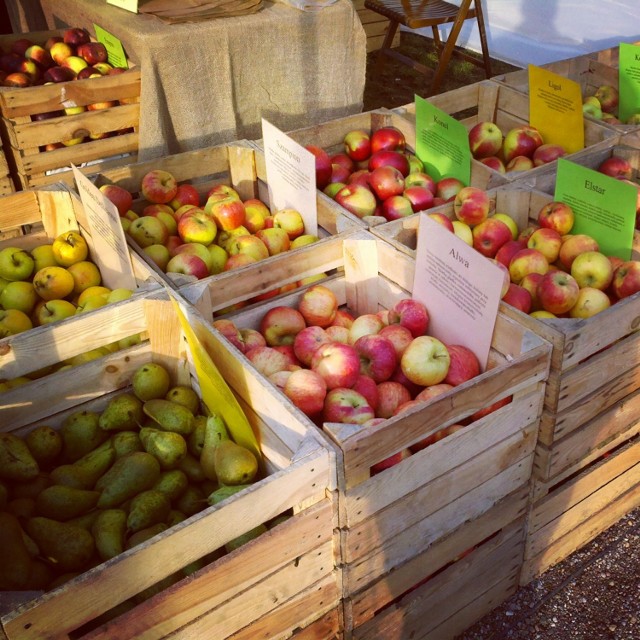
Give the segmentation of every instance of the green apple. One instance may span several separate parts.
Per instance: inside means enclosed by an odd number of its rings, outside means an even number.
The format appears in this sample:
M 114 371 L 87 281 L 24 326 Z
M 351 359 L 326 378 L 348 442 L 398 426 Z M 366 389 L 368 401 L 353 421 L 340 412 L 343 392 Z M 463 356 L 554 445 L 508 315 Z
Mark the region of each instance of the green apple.
M 165 271 L 168 263 L 171 257 L 168 247 L 162 244 L 153 244 L 141 249 L 148 257 L 161 271 Z
M 304 234 L 299 236 L 292 241 L 290 245 L 290 249 L 295 249 L 318 241 L 319 240 L 318 236 L 311 234 Z
M 75 315 L 76 311 L 76 306 L 67 300 L 57 299 L 52 300 L 43 300 L 41 304 L 37 304 L 34 311 L 35 321 L 40 326 L 49 324 L 60 321 L 68 317 Z
M 207 250 L 209 251 L 211 260 L 210 273 L 211 275 L 215 275 L 223 271 L 229 255 L 226 250 L 217 244 L 213 243 L 207 246 Z
M 26 280 L 30 278 L 34 270 L 35 262 L 30 253 L 21 248 L 9 246 L 0 250 L 0 277 L 10 281 Z
M 38 296 L 32 283 L 27 281 L 14 281 L 8 283 L 6 287 L 0 293 L 0 305 L 6 309 L 17 309 L 28 315 L 31 313 L 38 299 Z
M 55 257 L 52 244 L 44 244 L 36 247 L 31 250 L 31 254 L 35 262 L 34 273 L 47 266 L 55 266 L 58 264 Z
M 119 288 L 112 289 L 110 293 L 106 296 L 107 303 L 113 303 L 128 299 L 134 294 L 133 290 L 126 288 L 121 287 Z

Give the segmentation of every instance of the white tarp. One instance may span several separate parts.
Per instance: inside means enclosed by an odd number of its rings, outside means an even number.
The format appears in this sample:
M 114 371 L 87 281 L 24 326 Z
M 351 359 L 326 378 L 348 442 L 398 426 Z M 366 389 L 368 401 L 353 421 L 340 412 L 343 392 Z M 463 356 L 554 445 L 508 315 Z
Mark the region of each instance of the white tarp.
M 483 0 L 490 55 L 495 58 L 521 66 L 532 64 L 539 65 L 616 46 L 621 42 L 640 42 L 640 0 Z M 478 31 L 473 21 L 464 25 L 458 44 L 476 51 L 480 50 Z M 431 28 L 418 31 L 430 37 Z M 449 0 L 458 5 L 460 0 Z

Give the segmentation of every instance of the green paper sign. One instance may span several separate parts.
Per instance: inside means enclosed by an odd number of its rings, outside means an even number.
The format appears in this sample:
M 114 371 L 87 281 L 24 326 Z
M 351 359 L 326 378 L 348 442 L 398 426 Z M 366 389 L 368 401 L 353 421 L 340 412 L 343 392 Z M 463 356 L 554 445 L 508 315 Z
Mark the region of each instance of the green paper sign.
M 637 191 L 634 186 L 591 169 L 560 158 L 558 164 L 554 199 L 567 204 L 573 208 L 575 219 L 571 234 L 588 234 L 598 242 L 601 252 L 608 256 L 616 256 L 626 261 L 631 259 L 635 224 Z
M 462 181 L 465 185 L 469 185 L 471 174 L 471 155 L 468 138 L 468 131 L 464 125 L 426 100 L 416 95 L 415 99 L 416 113 L 416 155 L 424 163 L 426 172 L 437 181 L 445 177 L 455 177 Z
M 626 124 L 630 117 L 636 113 L 640 119 L 640 46 L 626 43 L 620 43 L 619 48 L 619 119 Z
M 98 41 L 104 44 L 108 54 L 108 61 L 113 67 L 128 68 L 128 62 L 122 43 L 114 36 L 97 25 L 93 24 L 96 33 L 96 37 Z

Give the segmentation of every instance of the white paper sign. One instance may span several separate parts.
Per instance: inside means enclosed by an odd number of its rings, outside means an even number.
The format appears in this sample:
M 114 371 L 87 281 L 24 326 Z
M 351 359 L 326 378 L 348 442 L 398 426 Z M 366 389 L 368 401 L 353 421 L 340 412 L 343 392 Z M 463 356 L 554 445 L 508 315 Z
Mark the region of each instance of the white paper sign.
M 418 234 L 416 264 L 413 297 L 426 305 L 430 318 L 429 333 L 446 344 L 457 344 L 465 346 L 475 352 L 483 371 L 486 368 L 504 279 L 501 269 L 444 227 L 426 214 L 421 214 Z
M 80 198 L 84 209 L 93 252 L 101 272 L 103 284 L 109 288 L 126 288 L 135 290 L 137 286 L 131 263 L 129 250 L 117 208 L 82 172 L 72 165 L 75 180 Z
M 265 154 L 265 159 L 270 205 L 272 213 L 279 209 L 290 208 L 296 209 L 302 216 L 305 226 L 305 234 L 317 235 L 317 202 L 315 172 L 315 156 L 310 152 L 266 120 L 262 118 L 262 130 Z

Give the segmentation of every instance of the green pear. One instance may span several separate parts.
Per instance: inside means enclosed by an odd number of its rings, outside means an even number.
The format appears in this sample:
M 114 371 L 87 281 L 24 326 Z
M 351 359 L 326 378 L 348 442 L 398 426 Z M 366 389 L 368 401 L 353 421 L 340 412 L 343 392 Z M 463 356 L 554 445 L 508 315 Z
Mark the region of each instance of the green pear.
M 222 441 L 230 440 L 229 435 L 226 425 L 220 416 L 214 414 L 206 419 L 204 438 L 200 458 L 200 463 L 204 473 L 208 479 L 216 481 L 217 478 L 214 461 L 214 454 L 217 447 Z
M 193 413 L 186 407 L 178 403 L 163 399 L 153 399 L 145 402 L 143 406 L 144 414 L 152 419 L 162 430 L 178 433 L 184 436 L 188 436 L 193 430 L 195 419 Z
M 21 519 L 32 517 L 35 513 L 36 503 L 36 498 L 24 497 L 22 498 L 16 498 L 10 501 L 7 505 L 6 510 L 13 515 Z
M 166 394 L 165 399 L 182 405 L 189 409 L 193 416 L 199 412 L 200 404 L 200 400 L 196 392 L 191 387 L 183 385 L 179 385 L 171 388 Z
M 52 484 L 48 473 L 39 473 L 35 478 L 29 481 L 12 484 L 10 487 L 10 499 L 23 498 L 31 498 L 35 500 L 37 496 L 43 489 Z
M 16 435 L 9 433 L 0 433 L 0 478 L 18 481 L 29 481 L 35 479 L 38 475 L 40 471 L 38 463 L 31 453 L 25 441 Z
M 134 533 L 127 537 L 125 545 L 127 550 L 132 548 L 167 530 L 168 527 L 166 523 L 158 523 L 156 524 Z
M 31 569 L 26 589 L 30 591 L 45 591 L 49 590 L 49 585 L 55 577 L 55 573 L 53 569 L 43 561 L 38 559 L 33 559 L 31 565 Z
M 100 415 L 99 420 L 99 427 L 105 431 L 109 432 L 133 430 L 137 428 L 143 420 L 142 401 L 131 393 L 125 392 L 119 394 L 111 399 Z
M 96 506 L 100 493 L 96 491 L 76 488 L 63 485 L 52 485 L 41 492 L 38 496 L 35 503 L 35 511 L 37 515 L 61 521 L 65 521 L 87 513 Z
M 240 547 L 250 541 L 258 537 L 269 530 L 267 528 L 264 524 L 261 524 L 256 527 L 232 540 L 225 544 L 225 550 L 229 553 Z
M 115 452 L 117 458 L 133 451 L 143 451 L 143 447 L 139 437 L 138 431 L 119 431 L 121 432 L 114 433 L 111 438 L 111 444 Z
M 161 491 L 155 489 L 151 489 L 138 494 L 132 499 L 127 519 L 127 530 L 132 533 L 142 530 L 153 525 L 164 522 L 168 516 L 171 507 L 171 503 L 168 496 Z
M 127 512 L 121 509 L 106 509 L 99 512 L 91 527 L 91 532 L 94 538 L 97 552 L 100 558 L 104 561 L 108 560 L 118 555 L 124 551 L 126 530 L 127 526 Z
M 110 447 L 100 447 L 88 453 L 74 463 L 55 467 L 50 473 L 50 477 L 55 484 L 65 485 L 79 489 L 93 489 L 98 479 L 110 468 L 114 461 L 116 454 L 114 449 Z
M 213 458 L 215 471 L 219 482 L 224 485 L 234 485 L 251 483 L 257 474 L 258 468 L 258 462 L 256 456 L 248 449 L 230 440 L 224 440 L 215 448 Z
M 67 524 L 71 524 L 78 527 L 82 528 L 90 532 L 93 524 L 97 517 L 103 511 L 96 509 L 94 509 L 89 512 L 76 517 L 66 521 Z
M 197 483 L 203 482 L 206 478 L 199 460 L 190 454 L 188 452 L 179 462 L 177 468 L 184 472 L 187 476 L 190 482 Z
M 189 435 L 187 441 L 189 452 L 195 457 L 199 459 L 204 445 L 204 437 L 207 418 L 206 416 L 199 414 L 194 417 L 194 426 L 192 431 Z
M 170 389 L 171 381 L 169 373 L 166 368 L 158 363 L 151 362 L 140 366 L 133 374 L 131 381 L 133 393 L 144 402 L 151 399 L 163 398 Z
M 178 469 L 174 469 L 162 472 L 158 481 L 154 486 L 153 489 L 161 492 L 166 495 L 170 502 L 176 501 L 188 486 L 189 480 L 186 474 L 182 471 Z
M 167 517 L 166 522 L 167 526 L 171 527 L 182 522 L 186 519 L 186 515 L 180 511 L 176 509 L 171 509 Z
M 17 517 L 6 512 L 0 512 L 0 590 L 9 591 L 14 591 L 26 588 L 32 569 L 32 558 L 23 539 L 23 531 Z
M 74 462 L 106 441 L 109 436 L 99 428 L 99 413 L 88 411 L 78 411 L 68 416 L 64 421 L 60 429 L 60 433 L 63 441 L 63 460 L 66 462 Z
M 207 499 L 208 504 L 212 506 L 216 505 L 248 487 L 252 485 L 248 484 L 240 484 L 242 485 L 228 486 L 223 486 L 210 493 Z
M 96 482 L 95 489 L 102 492 L 97 503 L 98 508 L 113 508 L 120 505 L 140 492 L 151 488 L 157 482 L 160 475 L 160 464 L 154 456 L 146 452 L 132 452 L 116 460 L 109 470 Z
M 94 539 L 90 532 L 80 527 L 66 523 L 62 523 L 52 519 L 37 516 L 29 519 L 26 523 L 26 531 L 31 536 L 38 546 L 43 557 L 62 571 L 67 572 L 81 571 L 86 568 L 93 556 L 95 550 Z
M 61 455 L 63 443 L 61 434 L 50 426 L 46 425 L 39 425 L 27 434 L 24 439 L 32 455 L 39 465 L 46 467 L 52 464 Z
M 199 486 L 190 484 L 181 495 L 175 505 L 176 508 L 188 517 L 202 510 L 207 504 L 205 495 Z
M 143 427 L 140 431 L 140 438 L 144 448 L 147 453 L 152 455 L 158 460 L 161 467 L 166 470 L 176 468 L 181 459 L 185 457 L 187 452 L 187 446 L 186 441 L 182 435 L 174 432 L 160 430 L 147 427 Z

